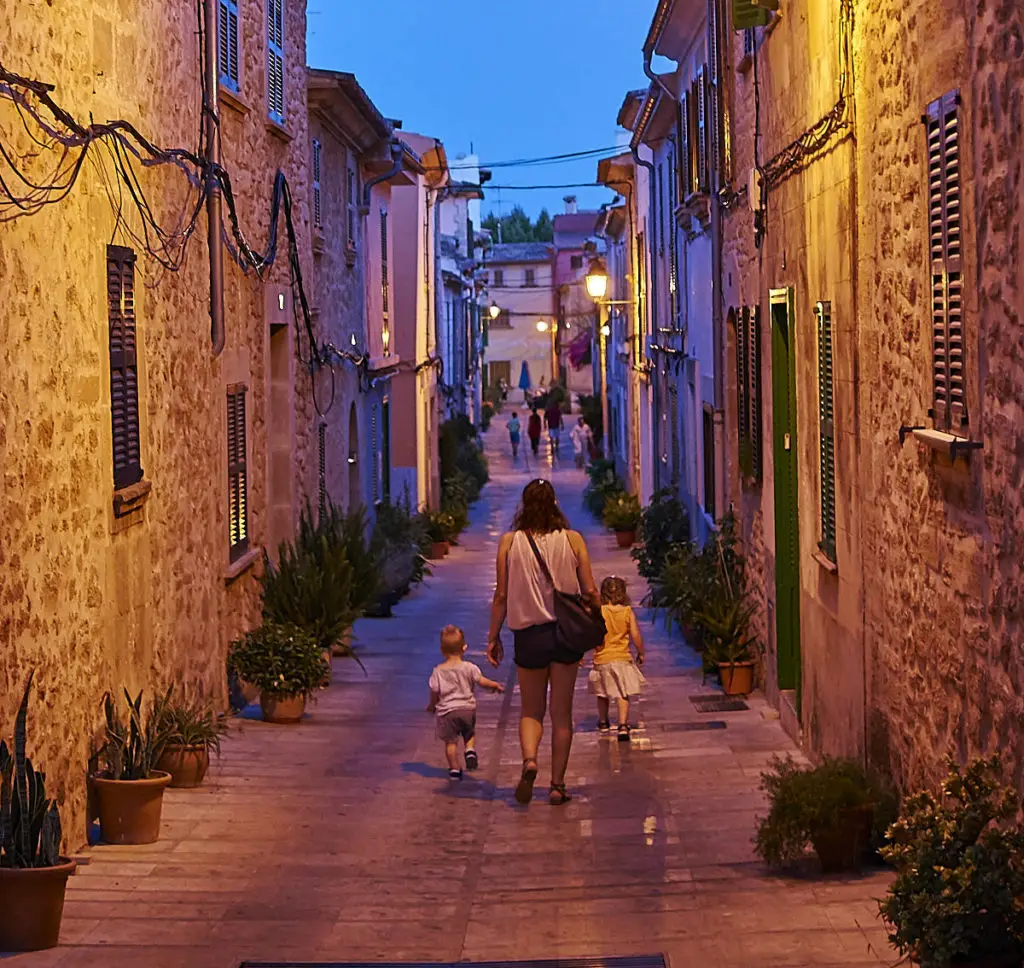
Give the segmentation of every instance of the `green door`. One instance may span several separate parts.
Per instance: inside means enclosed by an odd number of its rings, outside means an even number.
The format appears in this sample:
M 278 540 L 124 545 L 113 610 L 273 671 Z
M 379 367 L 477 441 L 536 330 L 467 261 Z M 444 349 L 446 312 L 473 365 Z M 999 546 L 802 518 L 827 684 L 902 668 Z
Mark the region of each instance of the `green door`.
M 774 487 L 776 554 L 776 624 L 778 683 L 780 689 L 797 691 L 796 710 L 800 710 L 801 653 L 800 648 L 798 494 L 794 329 L 795 313 L 794 294 L 792 288 L 770 292 L 772 356 Z

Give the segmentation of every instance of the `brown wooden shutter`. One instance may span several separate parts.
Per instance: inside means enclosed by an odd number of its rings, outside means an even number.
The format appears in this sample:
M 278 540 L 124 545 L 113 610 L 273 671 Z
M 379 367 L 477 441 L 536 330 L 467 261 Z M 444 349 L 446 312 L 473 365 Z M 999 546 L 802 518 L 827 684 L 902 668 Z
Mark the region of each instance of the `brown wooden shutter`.
M 681 200 L 685 202 L 694 192 L 694 167 L 692 159 L 694 143 L 692 132 L 693 128 L 692 117 L 692 99 L 689 91 L 684 91 L 682 97 L 680 105 L 680 129 L 681 133 L 680 154 L 681 170 L 680 174 L 681 190 Z
M 140 455 L 140 430 L 138 388 L 137 341 L 134 299 L 134 274 L 135 254 L 131 249 L 117 246 L 107 246 L 107 281 L 111 406 L 114 484 L 118 490 L 136 483 L 143 477 Z
M 230 559 L 234 561 L 245 553 L 249 546 L 248 534 L 247 445 L 246 388 L 244 384 L 234 384 L 227 389 L 227 436 L 229 495 L 229 539 Z
M 710 190 L 709 165 L 709 143 L 710 125 L 708 115 L 708 94 L 707 71 L 706 66 L 701 66 L 698 70 L 695 85 L 695 91 L 697 122 L 697 148 L 698 190 L 705 193 Z
M 819 302 L 816 307 L 818 326 L 819 437 L 820 471 L 820 535 L 819 548 L 831 562 L 836 563 L 836 520 L 835 447 L 833 333 L 830 302 Z
M 748 369 L 748 423 L 750 438 L 751 477 L 758 482 L 761 478 L 763 448 L 761 426 L 762 395 L 761 358 L 761 317 L 759 305 L 747 309 L 745 318 L 748 326 L 747 345 Z
M 381 266 L 382 307 L 384 328 L 387 329 L 389 310 L 389 277 L 388 254 L 388 214 L 387 209 L 381 208 L 380 213 Z
M 719 25 L 717 17 L 717 5 L 711 3 L 709 31 L 710 42 L 708 74 L 706 80 L 706 92 L 708 100 L 709 144 L 709 174 L 720 169 L 722 164 L 721 151 L 721 140 L 722 136 L 718 94 L 719 86 L 719 58 L 720 50 Z M 711 180 L 709 176 L 709 190 L 711 185 Z
M 962 225 L 960 159 L 959 95 L 955 90 L 931 103 L 926 116 L 928 151 L 929 225 L 932 293 L 933 415 L 936 424 L 956 432 L 967 422 L 962 261 Z
M 737 427 L 740 469 L 744 477 L 749 477 L 751 472 L 750 447 L 749 356 L 748 344 L 750 311 L 747 306 L 738 311 L 734 311 L 735 350 L 736 356 L 737 414 Z

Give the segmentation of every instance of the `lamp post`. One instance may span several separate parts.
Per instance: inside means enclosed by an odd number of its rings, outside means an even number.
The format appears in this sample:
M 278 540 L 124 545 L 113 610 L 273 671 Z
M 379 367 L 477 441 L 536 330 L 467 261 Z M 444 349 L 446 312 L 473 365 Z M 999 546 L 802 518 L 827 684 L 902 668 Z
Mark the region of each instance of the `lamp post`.
M 610 333 L 610 326 L 605 320 L 604 307 L 612 305 L 605 299 L 608 283 L 608 274 L 603 260 L 598 258 L 591 262 L 585 280 L 588 294 L 595 302 L 598 308 L 599 340 L 599 367 L 601 382 L 602 433 L 603 439 L 602 443 L 606 458 L 611 457 L 608 443 L 610 439 L 607 358 L 607 340 Z

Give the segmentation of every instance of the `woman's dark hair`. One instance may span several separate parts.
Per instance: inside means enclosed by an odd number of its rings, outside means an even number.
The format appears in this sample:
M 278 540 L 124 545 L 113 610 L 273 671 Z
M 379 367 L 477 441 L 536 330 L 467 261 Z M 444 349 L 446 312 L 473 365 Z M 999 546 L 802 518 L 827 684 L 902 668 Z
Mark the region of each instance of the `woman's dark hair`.
M 524 489 L 520 506 L 513 521 L 513 529 L 527 531 L 536 534 L 545 534 L 569 528 L 569 523 L 558 505 L 554 488 L 548 480 L 536 479 L 528 484 Z

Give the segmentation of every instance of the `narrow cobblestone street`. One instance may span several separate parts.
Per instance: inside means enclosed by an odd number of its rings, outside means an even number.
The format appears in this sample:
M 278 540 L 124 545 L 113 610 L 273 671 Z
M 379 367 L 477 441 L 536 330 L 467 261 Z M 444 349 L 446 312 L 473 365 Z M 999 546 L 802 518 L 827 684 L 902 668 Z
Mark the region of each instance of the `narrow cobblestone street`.
M 499 672 L 509 691 L 479 701 L 481 771 L 454 785 L 448 779 L 426 706 L 426 676 L 438 657 L 438 629 L 449 620 L 466 627 L 472 659 L 483 666 L 495 544 L 510 520 L 521 485 L 537 472 L 496 453 L 507 441 L 499 421 L 487 436 L 493 474 L 463 542 L 388 620 L 362 620 L 356 629 L 368 675 L 351 663 L 335 660 L 334 682 L 298 728 L 265 725 L 252 706 L 235 727 L 205 788 L 167 793 L 162 841 L 148 848 L 94 847 L 70 885 L 61 949 L 11 959 L 20 968 L 50 965 L 227 968 L 243 959 L 305 961 L 516 959 L 665 952 L 673 966 L 863 966 L 893 962 L 872 898 L 883 892 L 886 878 L 769 877 L 751 855 L 759 772 L 772 754 L 792 748 L 777 722 L 762 716 L 763 703 L 754 696 L 747 711 L 701 714 L 689 697 L 707 692 L 695 656 L 645 615 L 649 687 L 640 709 L 645 725 L 628 748 L 596 734 L 593 704 L 581 674 L 569 782 L 576 799 L 564 809 L 551 808 L 543 796 L 527 809 L 516 807 L 511 793 L 520 768 L 516 729 L 518 701 L 510 662 Z M 566 511 L 588 538 L 598 579 L 611 572 L 627 576 L 635 600 L 644 594 L 632 561 L 580 508 L 584 477 L 566 461 L 551 472 Z M 543 748 L 538 792 L 545 790 L 547 751 Z

